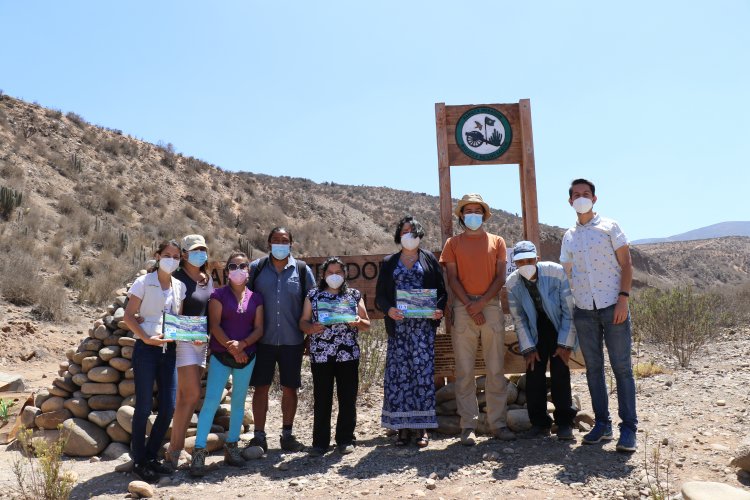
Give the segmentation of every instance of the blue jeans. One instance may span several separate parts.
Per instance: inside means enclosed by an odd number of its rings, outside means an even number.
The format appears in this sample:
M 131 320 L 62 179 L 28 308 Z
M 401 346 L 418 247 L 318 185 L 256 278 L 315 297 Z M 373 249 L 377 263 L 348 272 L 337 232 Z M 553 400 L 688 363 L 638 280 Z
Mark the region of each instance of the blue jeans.
M 199 415 L 195 448 L 205 448 L 208 435 L 216 412 L 219 406 L 224 388 L 231 373 L 233 380 L 232 387 L 231 408 L 229 430 L 226 443 L 236 443 L 239 439 L 241 428 L 245 413 L 245 401 L 253 368 L 255 364 L 255 358 L 246 366 L 241 369 L 237 369 L 225 366 L 212 354 L 209 365 L 206 389 L 206 394 L 202 408 Z
M 603 309 L 586 310 L 576 307 L 574 311 L 574 322 L 586 367 L 587 381 L 596 421 L 603 423 L 611 422 L 608 406 L 608 392 L 605 377 L 603 344 L 606 344 L 611 367 L 615 377 L 618 401 L 618 413 L 622 426 L 629 427 L 633 432 L 637 431 L 636 397 L 635 384 L 632 370 L 631 351 L 632 343 L 631 322 L 629 313 L 625 322 L 615 325 L 613 322 L 615 305 Z
M 157 454 L 167 432 L 174 413 L 176 393 L 176 349 L 174 343 L 167 344 L 166 352 L 162 347 L 151 346 L 138 339 L 135 345 L 132 360 L 134 374 L 135 392 L 136 400 L 132 425 L 131 447 L 132 457 L 135 463 L 140 463 L 157 458 Z M 158 401 L 157 416 L 147 442 L 146 437 L 147 418 L 151 415 L 154 381 L 158 389 Z

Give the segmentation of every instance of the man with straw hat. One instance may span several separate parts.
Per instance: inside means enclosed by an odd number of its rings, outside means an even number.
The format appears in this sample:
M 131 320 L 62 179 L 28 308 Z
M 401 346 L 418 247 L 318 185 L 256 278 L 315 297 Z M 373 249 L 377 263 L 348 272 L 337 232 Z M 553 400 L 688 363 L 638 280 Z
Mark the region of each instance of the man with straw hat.
M 487 424 L 496 439 L 511 440 L 516 437 L 507 427 L 506 420 L 507 406 L 506 402 L 507 390 L 504 374 L 504 316 L 499 299 L 499 293 L 505 282 L 506 270 L 506 244 L 502 237 L 488 233 L 482 228 L 483 224 L 491 215 L 489 207 L 479 194 L 466 194 L 458 203 L 455 212 L 463 232 L 447 240 L 439 260 L 446 266 L 448 282 L 454 294 L 452 343 L 455 357 L 456 398 L 461 428 L 461 444 L 472 447 L 477 442 L 475 433 L 479 415 L 474 368 L 478 344 L 480 337 L 486 368 L 486 378 Z

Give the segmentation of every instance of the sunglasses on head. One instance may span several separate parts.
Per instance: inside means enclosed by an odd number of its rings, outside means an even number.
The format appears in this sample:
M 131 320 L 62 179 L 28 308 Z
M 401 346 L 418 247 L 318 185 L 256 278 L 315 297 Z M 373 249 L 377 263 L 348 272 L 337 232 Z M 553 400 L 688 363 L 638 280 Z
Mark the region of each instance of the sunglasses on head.
M 247 269 L 249 265 L 246 263 L 234 264 L 236 263 L 231 263 L 227 266 L 229 271 L 233 271 L 238 269 L 243 270 Z

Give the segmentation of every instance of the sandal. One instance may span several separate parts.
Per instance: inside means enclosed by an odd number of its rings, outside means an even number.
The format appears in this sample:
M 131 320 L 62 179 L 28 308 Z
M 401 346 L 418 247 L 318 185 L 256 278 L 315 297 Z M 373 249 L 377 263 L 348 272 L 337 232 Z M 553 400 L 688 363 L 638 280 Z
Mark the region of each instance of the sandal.
M 400 429 L 398 433 L 398 437 L 396 442 L 395 445 L 398 446 L 407 446 L 410 442 L 410 430 L 408 429 Z
M 424 430 L 419 431 L 421 432 L 421 436 L 416 440 L 416 445 L 420 448 L 424 448 L 428 446 L 429 444 L 429 436 L 426 430 L 422 429 Z

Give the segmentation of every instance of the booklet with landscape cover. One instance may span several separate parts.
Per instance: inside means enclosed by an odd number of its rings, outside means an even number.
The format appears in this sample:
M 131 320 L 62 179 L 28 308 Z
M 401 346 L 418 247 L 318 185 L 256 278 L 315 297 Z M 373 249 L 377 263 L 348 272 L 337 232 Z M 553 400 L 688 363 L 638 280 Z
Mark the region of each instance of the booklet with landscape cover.
M 178 341 L 195 341 L 208 342 L 208 330 L 207 317 L 203 316 L 190 316 L 176 315 L 165 313 L 163 325 L 163 338 Z
M 318 322 L 326 326 L 334 324 L 354 322 L 356 319 L 356 315 L 357 305 L 355 301 L 351 299 L 340 298 L 335 300 L 317 300 L 317 307 Z
M 436 309 L 437 297 L 437 289 L 412 289 L 410 290 L 397 290 L 397 308 L 403 313 L 405 318 L 432 318 Z

